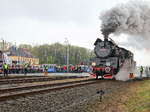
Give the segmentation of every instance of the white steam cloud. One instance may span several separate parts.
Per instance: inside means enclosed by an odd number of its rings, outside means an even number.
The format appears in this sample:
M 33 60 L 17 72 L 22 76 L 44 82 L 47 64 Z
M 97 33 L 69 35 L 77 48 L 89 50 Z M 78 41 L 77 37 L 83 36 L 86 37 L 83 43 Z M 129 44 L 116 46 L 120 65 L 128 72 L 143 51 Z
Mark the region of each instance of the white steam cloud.
M 115 34 L 121 34 L 121 33 L 129 35 L 131 37 L 135 37 L 130 39 L 132 40 L 130 41 L 135 40 L 137 41 L 133 43 L 134 44 L 139 44 L 139 41 L 141 45 L 146 48 L 146 47 L 148 48 L 150 40 L 150 7 L 149 2 L 139 1 L 131 1 L 125 4 L 122 4 L 118 5 L 115 7 L 101 14 L 100 19 L 102 21 L 101 30 L 103 34 L 108 34 L 108 35 L 112 33 Z

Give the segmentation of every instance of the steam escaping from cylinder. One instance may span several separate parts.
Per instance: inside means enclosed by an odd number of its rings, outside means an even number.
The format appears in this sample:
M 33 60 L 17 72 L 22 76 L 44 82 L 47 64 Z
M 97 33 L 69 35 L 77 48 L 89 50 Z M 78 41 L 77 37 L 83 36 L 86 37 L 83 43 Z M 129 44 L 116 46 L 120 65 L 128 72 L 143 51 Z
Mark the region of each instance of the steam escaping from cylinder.
M 120 80 L 125 81 L 132 79 L 130 77 L 130 73 L 133 73 L 135 76 L 135 64 L 132 64 L 130 59 L 126 59 L 123 65 L 120 69 L 117 75 L 115 76 L 116 80 Z
M 118 5 L 115 7 L 102 13 L 100 17 L 101 23 L 102 21 L 101 28 L 102 33 L 104 36 L 104 38 L 107 38 L 109 34 L 113 33 L 114 34 L 123 34 L 121 33 L 127 34 L 131 36 L 138 40 L 145 40 L 149 39 L 150 31 L 150 7 L 149 2 L 141 1 L 137 1 L 131 1 L 125 4 L 122 4 Z

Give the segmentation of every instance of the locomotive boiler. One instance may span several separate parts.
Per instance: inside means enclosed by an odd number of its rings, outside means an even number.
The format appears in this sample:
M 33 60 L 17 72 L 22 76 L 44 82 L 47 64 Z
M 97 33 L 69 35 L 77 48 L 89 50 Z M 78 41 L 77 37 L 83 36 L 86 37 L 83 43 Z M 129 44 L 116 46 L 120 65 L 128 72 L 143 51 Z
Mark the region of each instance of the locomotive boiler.
M 108 38 L 108 37 L 106 34 L 104 37 L 104 40 L 99 39 L 99 38 L 95 41 L 94 46 L 95 44 L 94 52 L 96 56 L 93 58 L 91 60 L 92 65 L 93 69 L 93 74 L 97 75 L 96 76 L 96 79 L 101 78 L 113 79 L 123 65 L 125 61 L 126 59 L 127 61 L 127 59 L 131 61 L 132 64 L 133 60 L 133 53 L 128 50 L 124 48 L 122 48 L 117 45 L 116 44 L 112 39 Z

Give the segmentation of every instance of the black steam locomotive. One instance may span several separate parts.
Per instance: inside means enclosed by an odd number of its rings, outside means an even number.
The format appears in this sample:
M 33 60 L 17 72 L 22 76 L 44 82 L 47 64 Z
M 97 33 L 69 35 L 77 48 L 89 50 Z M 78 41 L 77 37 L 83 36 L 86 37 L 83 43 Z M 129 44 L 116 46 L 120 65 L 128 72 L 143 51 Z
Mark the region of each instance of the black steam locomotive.
M 93 69 L 93 73 L 96 75 L 96 79 L 98 79 L 100 75 L 101 78 L 113 79 L 114 77 L 119 71 L 126 59 L 131 59 L 129 60 L 133 61 L 133 53 L 127 50 L 116 45 L 114 41 L 111 39 L 107 37 L 104 37 L 104 40 L 99 39 L 99 38 L 95 41 L 94 46 L 95 44 L 94 52 L 96 56 L 97 57 L 92 58 L 91 60 Z

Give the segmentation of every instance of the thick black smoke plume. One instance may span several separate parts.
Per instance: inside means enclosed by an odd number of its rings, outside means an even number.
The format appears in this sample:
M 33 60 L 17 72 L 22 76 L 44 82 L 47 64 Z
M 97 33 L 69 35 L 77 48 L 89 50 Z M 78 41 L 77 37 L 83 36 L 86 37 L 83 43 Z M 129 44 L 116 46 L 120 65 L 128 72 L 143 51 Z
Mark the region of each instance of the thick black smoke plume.
M 122 4 L 118 5 L 115 7 L 101 14 L 100 19 L 102 21 L 101 28 L 102 33 L 104 36 L 107 35 L 112 34 L 110 33 L 116 34 L 120 34 L 122 33 L 127 34 L 133 37 L 135 37 L 135 39 L 137 42 L 142 40 L 144 43 L 142 44 L 147 46 L 147 40 L 149 40 L 150 34 L 150 7 L 149 2 L 139 1 L 131 1 L 125 4 Z

